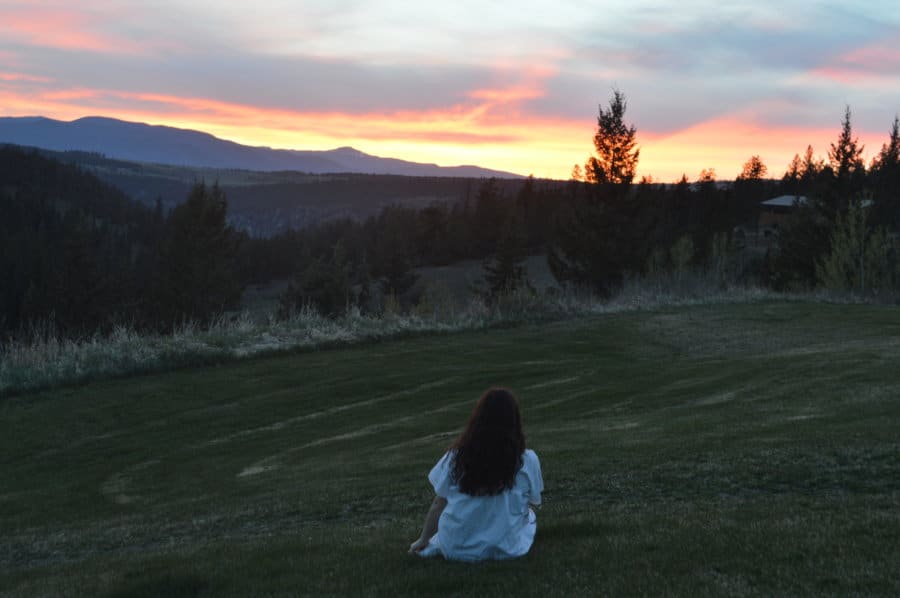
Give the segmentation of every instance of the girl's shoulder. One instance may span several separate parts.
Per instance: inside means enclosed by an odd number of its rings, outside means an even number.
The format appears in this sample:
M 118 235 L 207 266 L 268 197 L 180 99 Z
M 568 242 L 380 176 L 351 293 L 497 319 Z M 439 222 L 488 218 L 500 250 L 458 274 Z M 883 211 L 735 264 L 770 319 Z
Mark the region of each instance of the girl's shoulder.
M 523 465 L 527 467 L 535 467 L 540 468 L 540 462 L 537 454 L 534 450 L 526 448 L 523 454 Z

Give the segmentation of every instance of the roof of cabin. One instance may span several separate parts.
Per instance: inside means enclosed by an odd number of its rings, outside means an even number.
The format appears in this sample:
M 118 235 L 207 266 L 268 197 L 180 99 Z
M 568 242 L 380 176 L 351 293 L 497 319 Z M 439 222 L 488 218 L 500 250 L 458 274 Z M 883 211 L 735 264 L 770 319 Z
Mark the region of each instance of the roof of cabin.
M 788 195 L 783 195 L 761 202 L 762 205 L 776 207 L 792 207 L 796 204 L 805 204 L 807 200 L 806 196 Z

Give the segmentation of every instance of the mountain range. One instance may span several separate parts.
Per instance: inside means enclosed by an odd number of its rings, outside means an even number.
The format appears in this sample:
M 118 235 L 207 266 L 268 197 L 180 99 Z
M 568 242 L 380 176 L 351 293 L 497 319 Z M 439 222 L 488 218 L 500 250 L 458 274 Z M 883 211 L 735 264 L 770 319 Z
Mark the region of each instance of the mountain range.
M 59 151 L 76 150 L 99 153 L 108 157 L 131 161 L 194 167 L 223 168 L 262 171 L 296 171 L 315 174 L 342 173 L 385 174 L 432 177 L 483 177 L 520 178 L 520 175 L 468 165 L 449 167 L 374 156 L 348 146 L 326 151 L 271 149 L 267 147 L 246 146 L 199 131 L 124 121 L 110 118 L 91 116 L 69 122 L 40 117 L 0 117 L 0 142 Z

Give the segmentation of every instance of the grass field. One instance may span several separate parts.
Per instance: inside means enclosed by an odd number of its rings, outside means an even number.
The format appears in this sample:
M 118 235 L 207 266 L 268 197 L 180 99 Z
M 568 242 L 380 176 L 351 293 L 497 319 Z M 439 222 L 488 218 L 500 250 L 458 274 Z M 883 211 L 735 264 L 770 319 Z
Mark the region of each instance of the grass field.
M 0 595 L 33 596 L 529 595 L 542 596 L 605 595 L 900 595 L 900 307 L 842 306 L 798 302 L 663 309 L 485 331 L 423 337 L 253 360 L 22 396 L 0 401 Z M 547 487 L 533 551 L 520 560 L 472 565 L 423 560 L 406 555 L 432 496 L 424 476 L 460 428 L 481 391 L 492 384 L 511 386 L 522 404 L 529 444 L 540 455 Z

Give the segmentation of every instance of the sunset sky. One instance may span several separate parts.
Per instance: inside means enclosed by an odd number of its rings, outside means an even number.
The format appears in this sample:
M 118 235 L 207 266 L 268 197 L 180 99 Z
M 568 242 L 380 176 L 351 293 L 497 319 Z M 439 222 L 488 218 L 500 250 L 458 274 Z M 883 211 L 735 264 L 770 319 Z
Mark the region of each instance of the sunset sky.
M 859 3 L 792 0 L 746 2 L 679 0 L 513 2 L 368 0 L 230 2 L 226 0 L 87 0 L 81 3 L 50 0 L 0 0 L 0 116 L 40 115 L 66 120 L 95 115 L 196 129 L 246 144 L 299 149 L 328 149 L 349 144 L 367 153 L 445 165 L 472 164 L 543 177 L 568 178 L 574 163 L 583 163 L 591 151 L 598 104 L 606 104 L 615 88 L 628 99 L 627 120 L 636 126 L 641 153 L 639 173 L 666 182 L 685 174 L 694 180 L 703 168 L 714 168 L 720 179 L 733 179 L 749 156 L 759 154 L 774 176 L 781 176 L 792 156 L 811 144 L 822 157 L 838 134 L 845 105 L 851 106 L 854 127 L 870 159 L 885 140 L 900 105 L 900 1 L 874 0 Z

